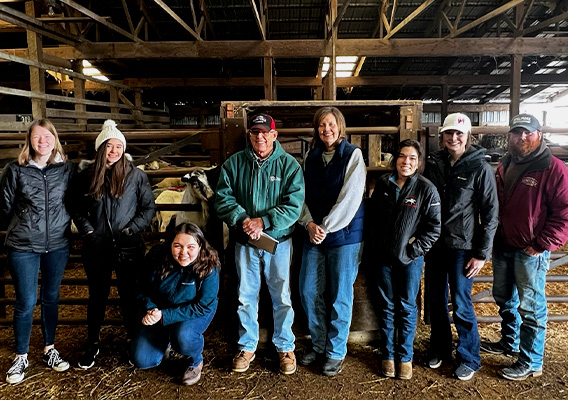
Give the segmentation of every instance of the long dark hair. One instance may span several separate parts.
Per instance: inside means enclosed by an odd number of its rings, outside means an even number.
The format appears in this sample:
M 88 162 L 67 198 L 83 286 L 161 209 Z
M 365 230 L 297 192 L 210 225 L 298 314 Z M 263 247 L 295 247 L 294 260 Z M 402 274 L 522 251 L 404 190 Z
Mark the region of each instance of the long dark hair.
M 168 243 L 171 244 L 177 235 L 182 234 L 187 234 L 192 236 L 196 241 L 200 247 L 199 253 L 193 264 L 193 270 L 198 279 L 203 279 L 210 274 L 213 269 L 217 267 L 220 268 L 220 263 L 217 251 L 207 242 L 201 229 L 195 223 L 182 223 L 176 227 Z M 165 279 L 174 268 L 174 261 L 170 250 L 168 249 L 169 252 L 162 265 L 159 267 L 158 272 L 162 280 Z
M 35 151 L 31 144 L 31 136 L 33 129 L 37 126 L 47 129 L 55 138 L 54 147 L 52 153 L 47 162 L 48 165 L 53 164 L 58 153 L 64 162 L 67 158 L 60 142 L 58 134 L 56 129 L 52 122 L 47 119 L 37 119 L 32 122 L 27 131 L 24 147 L 22 149 L 18 157 L 18 163 L 23 166 L 28 165 L 35 155 Z
M 124 193 L 125 182 L 129 164 L 124 153 L 122 155 L 120 159 L 115 162 L 112 166 L 107 167 L 106 152 L 106 141 L 101 144 L 96 153 L 91 183 L 89 193 L 94 199 L 99 200 L 106 194 L 114 198 L 120 198 Z M 108 194 L 105 182 L 105 176 L 108 170 L 109 177 Z
M 313 148 L 317 145 L 323 144 L 323 143 L 319 135 L 319 126 L 321 121 L 329 114 L 331 114 L 335 117 L 338 129 L 339 136 L 335 144 L 337 145 L 342 139 L 346 139 L 346 124 L 344 116 L 338 108 L 334 107 L 322 107 L 316 111 L 313 121 L 313 126 L 314 130 L 313 139 L 310 147 Z
M 412 147 L 416 150 L 418 157 L 418 167 L 415 173 L 422 174 L 424 170 L 424 152 L 421 144 L 417 140 L 411 139 L 405 139 L 399 143 L 396 154 L 394 154 L 390 162 L 390 167 L 396 171 L 396 163 L 399 156 L 401 150 L 405 147 Z

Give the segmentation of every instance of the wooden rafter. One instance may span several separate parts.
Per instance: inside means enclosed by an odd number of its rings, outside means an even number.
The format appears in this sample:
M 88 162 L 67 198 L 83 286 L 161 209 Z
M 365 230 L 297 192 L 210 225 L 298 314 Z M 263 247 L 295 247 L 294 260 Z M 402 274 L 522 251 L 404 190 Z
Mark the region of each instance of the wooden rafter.
M 98 15 L 86 8 L 72 0 L 58 0 L 71 7 L 94 20 L 104 26 L 136 42 L 141 41 L 139 39 L 123 29 L 108 21 L 104 18 Z
M 457 31 L 465 6 L 467 0 L 462 0 L 462 1 L 459 8 L 458 13 L 455 20 L 454 25 L 454 26 Z
M 215 38 L 216 38 L 215 30 L 214 30 L 212 22 L 206 5 L 205 4 L 204 0 L 199 0 L 200 8 L 202 13 L 205 18 L 205 20 L 214 39 Z
M 449 34 L 446 38 L 452 38 L 458 36 L 463 33 L 507 11 L 512 8 L 523 2 L 525 0 L 512 0 L 507 3 L 483 16 L 460 28 Z
M 396 11 L 397 4 L 397 0 L 393 0 L 393 1 L 389 23 L 388 25 L 392 28 L 394 24 L 394 18 Z M 386 32 L 390 33 L 390 30 Z
M 70 36 L 67 32 L 57 25 L 48 27 L 41 21 L 36 18 L 28 16 L 10 7 L 0 4 L 0 19 L 15 25 L 63 43 L 74 46 L 85 40 L 79 38 Z
M 338 14 L 334 22 L 333 23 L 335 29 L 338 29 L 340 23 L 351 1 L 352 0 L 344 0 L 344 2 L 341 8 L 338 12 Z
M 555 24 L 568 19 L 568 11 L 548 19 L 533 26 L 527 28 L 523 30 L 523 35 L 525 36 L 530 34 L 537 33 L 545 29 L 551 25 Z
M 264 22 L 260 14 L 256 5 L 256 1 L 254 0 L 250 0 L 250 2 L 253 12 L 254 18 L 261 34 L 261 36 L 262 40 L 266 40 L 266 34 L 264 24 Z
M 522 31 L 525 23 L 530 12 L 531 11 L 534 4 L 535 0 L 530 0 L 527 2 L 529 3 L 525 5 L 525 9 L 522 17 L 517 26 L 518 31 Z
M 127 5 L 126 0 L 120 0 L 122 1 L 123 9 L 124 9 L 128 24 L 130 28 L 130 31 L 134 34 L 135 29 L 133 24 L 129 10 Z
M 432 21 L 431 25 L 429 27 L 426 31 L 426 35 L 424 36 L 428 37 L 431 36 L 439 30 L 440 25 L 442 17 L 442 13 L 445 13 L 449 8 L 450 0 L 443 0 L 438 7 L 438 8 L 435 13 L 435 17 Z
M 388 39 L 405 26 L 409 23 L 416 17 L 430 6 L 435 0 L 428 0 L 423 3 L 395 27 L 390 30 L 384 38 L 384 39 Z
M 158 37 L 158 38 L 162 39 L 162 35 L 160 31 L 159 31 L 156 23 L 152 15 L 149 11 L 144 2 L 144 0 L 136 0 L 138 6 L 141 12 L 144 17 L 146 22 L 150 25 Z M 146 30 L 147 32 L 147 27 Z
M 160 0 L 152 0 L 159 6 L 177 22 L 198 41 L 203 41 L 203 39 L 180 17 L 168 6 L 166 5 L 164 1 Z

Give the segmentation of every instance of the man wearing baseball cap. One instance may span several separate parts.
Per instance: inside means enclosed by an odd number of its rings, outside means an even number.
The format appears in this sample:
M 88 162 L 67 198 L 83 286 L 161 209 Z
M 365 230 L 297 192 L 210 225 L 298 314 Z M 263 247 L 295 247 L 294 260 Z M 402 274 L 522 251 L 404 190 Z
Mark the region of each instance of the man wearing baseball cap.
M 550 253 L 565 243 L 568 238 L 568 170 L 562 161 L 552 155 L 543 138 L 541 125 L 535 117 L 529 114 L 519 114 L 511 119 L 509 135 L 509 151 L 498 166 L 496 174 L 499 203 L 499 224 L 493 247 L 493 296 L 499 308 L 501 318 L 501 340 L 497 342 L 482 342 L 481 351 L 489 353 L 517 357 L 517 361 L 509 367 L 501 370 L 500 375 L 509 380 L 523 380 L 531 376 L 542 375 L 547 316 L 547 305 L 545 295 L 545 278 L 549 265 Z
M 254 359 L 259 337 L 258 307 L 261 276 L 265 277 L 272 301 L 274 328 L 272 340 L 280 356 L 280 371 L 284 374 L 293 374 L 296 370 L 295 346 L 292 325 L 294 317 L 290 293 L 290 266 L 292 251 L 292 234 L 294 226 L 300 215 L 304 200 L 304 178 L 300 165 L 292 156 L 286 153 L 276 139 L 278 134 L 273 118 L 266 114 L 256 114 L 250 120 L 247 134 L 250 142 L 246 149 L 231 156 L 223 165 L 218 185 L 215 206 L 218 215 L 232 230 L 236 237 L 235 252 L 238 286 L 239 351 L 232 360 L 232 371 L 245 372 Z M 254 244 L 264 233 L 279 242 L 273 253 L 258 247 Z

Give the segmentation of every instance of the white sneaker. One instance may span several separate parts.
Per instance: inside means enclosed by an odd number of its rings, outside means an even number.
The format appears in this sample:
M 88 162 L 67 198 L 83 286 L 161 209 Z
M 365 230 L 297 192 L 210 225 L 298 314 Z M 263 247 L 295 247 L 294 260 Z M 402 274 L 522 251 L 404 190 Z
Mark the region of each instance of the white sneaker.
M 10 384 L 16 384 L 20 382 L 24 379 L 25 375 L 25 370 L 29 365 L 27 355 L 23 356 L 17 356 L 14 360 L 11 368 L 7 371 L 6 378 L 6 382 Z
M 43 360 L 47 363 L 48 367 L 49 367 L 58 372 L 63 372 L 69 368 L 69 363 L 61 358 L 58 351 L 54 348 L 51 348 L 48 352 L 43 355 Z

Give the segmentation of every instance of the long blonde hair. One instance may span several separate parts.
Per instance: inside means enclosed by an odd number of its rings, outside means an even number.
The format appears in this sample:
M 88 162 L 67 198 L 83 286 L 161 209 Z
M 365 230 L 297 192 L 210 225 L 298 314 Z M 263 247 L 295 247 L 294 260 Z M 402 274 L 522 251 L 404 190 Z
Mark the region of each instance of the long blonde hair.
M 66 162 L 67 157 L 59 140 L 57 132 L 52 122 L 47 119 L 38 119 L 33 121 L 29 127 L 26 136 L 24 146 L 18 157 L 18 163 L 22 166 L 28 165 L 35 156 L 35 151 L 31 145 L 31 135 L 34 128 L 38 126 L 48 130 L 53 135 L 55 139 L 54 147 L 52 153 L 47 162 L 47 165 L 54 164 L 57 154 L 61 155 L 62 160 Z

